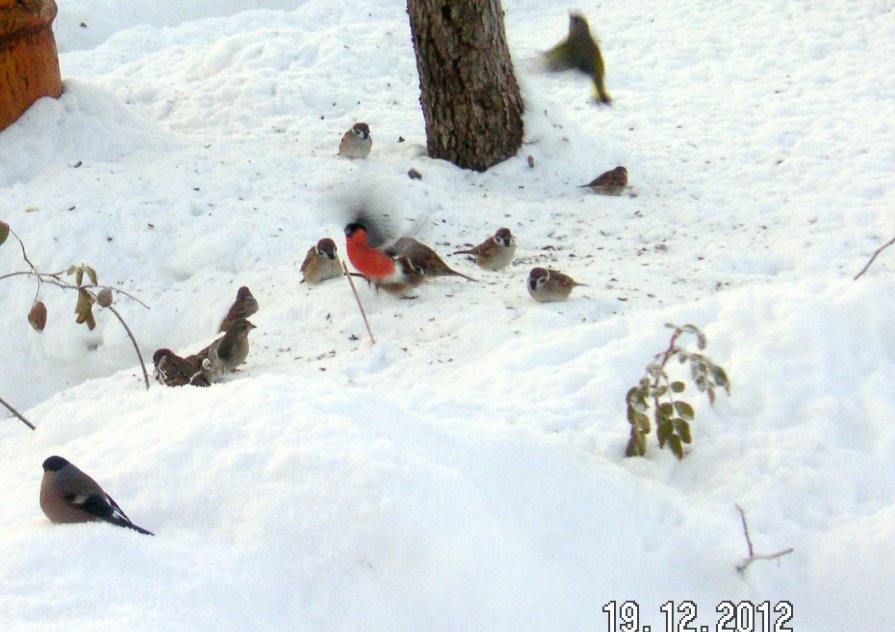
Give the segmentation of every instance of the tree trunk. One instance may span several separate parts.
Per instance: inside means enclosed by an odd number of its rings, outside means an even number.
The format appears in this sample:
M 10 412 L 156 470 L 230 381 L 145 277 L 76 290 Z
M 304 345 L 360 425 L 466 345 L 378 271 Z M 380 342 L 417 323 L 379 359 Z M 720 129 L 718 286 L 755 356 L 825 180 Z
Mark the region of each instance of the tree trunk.
M 62 87 L 56 45 L 50 25 L 58 12 L 54 0 L 0 0 L 0 131 L 12 123 L 37 99 L 44 96 L 59 97 L 62 91 Z
M 505 37 L 503 15 L 499 0 L 408 0 L 407 4 L 420 81 L 421 103 L 425 121 L 429 157 L 447 160 L 463 168 L 481 171 L 514 155 L 521 145 L 523 137 L 522 113 L 524 109 Z

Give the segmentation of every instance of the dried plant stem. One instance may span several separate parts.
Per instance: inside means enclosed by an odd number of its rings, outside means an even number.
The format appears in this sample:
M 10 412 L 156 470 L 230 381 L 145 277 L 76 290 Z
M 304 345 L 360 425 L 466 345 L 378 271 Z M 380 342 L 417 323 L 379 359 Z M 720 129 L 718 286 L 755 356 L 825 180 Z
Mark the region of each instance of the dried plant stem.
M 144 377 L 144 381 L 148 391 L 150 387 L 150 383 L 147 370 L 136 340 L 127 324 L 123 318 L 113 306 L 110 305 L 104 308 L 109 310 L 116 316 L 126 332 L 132 343 L 139 360 Z
M 372 344 L 375 344 L 375 338 L 372 331 L 364 308 L 351 275 L 344 260 L 340 260 L 343 272 L 348 281 L 359 308 L 365 325 Z
M 30 422 L 26 418 L 7 402 L 0 397 L 0 403 L 4 406 L 10 411 L 32 430 L 36 430 L 36 427 Z
M 750 536 L 747 522 L 745 514 L 739 504 L 734 504 L 740 515 L 744 533 L 748 548 L 748 557 L 736 566 L 737 571 L 742 574 L 754 560 L 770 560 L 778 558 L 793 552 L 794 548 L 791 547 L 772 554 L 758 554 L 754 553 L 753 545 Z
M 62 277 L 67 271 L 62 271 L 50 273 L 41 273 L 28 257 L 24 244 L 17 234 L 10 229 L 10 233 L 15 237 L 21 248 L 23 258 L 31 270 L 10 273 L 0 276 L 0 281 L 17 276 L 34 276 L 37 281 L 37 289 L 33 303 L 37 301 L 42 283 L 44 283 L 65 289 L 87 292 L 96 301 L 96 296 L 90 289 L 105 289 L 122 294 L 149 310 L 150 307 L 129 293 L 118 288 L 96 284 L 74 285 L 65 281 Z M 134 347 L 143 372 L 146 388 L 150 389 L 150 383 L 146 366 L 134 335 L 120 313 L 110 305 L 104 308 L 110 310 L 116 317 L 124 328 Z M 24 418 L 20 417 L 24 422 L 28 423 Z
M 131 299 L 147 309 L 151 309 L 149 306 L 136 297 L 124 290 L 110 286 L 89 284 L 78 286 L 70 284 L 59 278 L 65 272 L 53 273 L 41 273 L 35 270 L 29 271 L 21 271 L 10 273 L 0 276 L 0 280 L 17 276 L 33 276 L 38 279 L 38 291 L 41 283 L 46 283 L 64 289 L 108 289 L 113 292 L 119 293 Z
M 895 237 L 888 242 L 879 248 L 875 251 L 870 259 L 861 270 L 854 278 L 853 280 L 859 279 L 869 268 L 877 257 L 882 251 L 895 243 Z
M 148 310 L 151 309 L 149 306 L 131 294 L 121 289 L 109 286 L 99 285 L 95 285 L 92 284 L 80 286 L 85 289 L 94 288 L 101 289 L 108 289 L 111 291 L 119 293 L 134 301 L 142 306 Z
M 38 272 L 36 268 L 30 260 L 27 255 L 26 250 L 22 241 L 16 233 L 10 227 L 9 231 L 16 239 L 18 242 L 22 251 L 22 254 L 25 261 L 34 272 Z

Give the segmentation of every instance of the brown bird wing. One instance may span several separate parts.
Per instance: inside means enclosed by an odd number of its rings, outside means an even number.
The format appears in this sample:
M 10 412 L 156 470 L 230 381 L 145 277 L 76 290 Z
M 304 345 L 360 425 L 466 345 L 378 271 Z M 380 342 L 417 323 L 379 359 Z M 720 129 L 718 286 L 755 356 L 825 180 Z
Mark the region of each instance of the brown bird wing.
M 494 239 L 493 237 L 490 237 L 483 242 L 473 248 L 452 253 L 453 254 L 466 254 L 475 255 L 486 258 L 492 255 L 497 249 L 499 245 Z
M 242 298 L 238 298 L 232 305 L 228 311 L 220 326 L 219 331 L 224 332 L 228 330 L 233 322 L 240 318 L 247 318 L 257 312 L 259 308 L 258 302 L 252 294 L 250 292 Z
M 604 186 L 626 186 L 627 178 L 625 173 L 617 169 L 613 169 L 602 174 L 588 184 L 583 186 L 595 187 Z
M 484 257 L 490 257 L 502 246 L 495 241 L 494 237 L 490 237 L 475 248 L 475 254 Z
M 550 270 L 550 275 L 551 279 L 555 281 L 559 285 L 566 288 L 572 288 L 576 286 L 580 286 L 585 285 L 575 281 L 569 276 L 563 273 L 554 270 Z
M 383 249 L 385 254 L 395 259 L 406 256 L 412 257 L 413 254 L 428 251 L 432 251 L 427 246 L 410 237 L 401 237 Z
M 211 352 L 209 356 L 213 361 L 215 354 L 222 363 L 223 367 L 227 370 L 233 370 L 239 365 L 245 362 L 249 349 L 248 335 L 253 327 L 248 321 L 242 321 L 246 326 L 241 327 L 237 325 L 231 328 L 219 341 L 211 344 L 216 347 L 216 354 Z
M 471 280 L 476 280 L 450 268 L 433 249 L 410 237 L 402 237 L 383 251 L 396 259 L 400 258 L 407 259 L 415 269 L 430 277 L 454 275 Z
M 300 269 L 303 274 L 316 256 L 316 246 L 312 246 L 308 251 Z
M 347 151 L 352 139 L 352 132 L 353 131 L 349 130 L 344 133 L 340 142 L 338 153 L 343 154 Z
M 600 175 L 585 186 L 603 186 L 608 184 L 612 184 L 612 177 L 615 175 L 614 172 L 607 172 Z
M 196 356 L 190 356 L 186 359 L 176 355 L 170 355 L 165 367 L 165 374 L 167 378 L 167 384 L 170 386 L 176 386 L 188 384 L 196 373 L 201 370 L 201 359 L 195 360 Z

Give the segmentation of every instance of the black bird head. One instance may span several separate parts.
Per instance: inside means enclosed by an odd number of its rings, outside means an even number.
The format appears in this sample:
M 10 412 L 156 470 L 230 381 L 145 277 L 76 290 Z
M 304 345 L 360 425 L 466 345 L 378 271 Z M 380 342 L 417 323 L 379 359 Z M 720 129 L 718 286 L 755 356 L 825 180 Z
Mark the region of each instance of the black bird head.
M 364 207 L 361 210 L 354 212 L 350 222 L 346 225 L 344 230 L 346 237 L 350 238 L 353 234 L 359 230 L 363 230 L 367 233 L 368 245 L 373 248 L 378 248 L 390 241 L 393 237 L 393 231 L 388 217 L 382 214 L 371 212 Z
M 42 465 L 44 471 L 50 471 L 54 472 L 58 471 L 70 463 L 67 460 L 59 456 L 51 456 L 44 461 Z

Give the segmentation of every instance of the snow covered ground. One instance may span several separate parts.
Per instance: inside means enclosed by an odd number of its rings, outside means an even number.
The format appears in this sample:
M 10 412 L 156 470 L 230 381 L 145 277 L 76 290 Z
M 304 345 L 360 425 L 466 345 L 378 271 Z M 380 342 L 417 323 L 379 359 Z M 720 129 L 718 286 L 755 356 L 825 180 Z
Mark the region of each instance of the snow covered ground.
M 566 33 L 567 8 L 542 0 L 505 0 L 507 34 L 526 104 L 526 144 L 518 156 L 480 175 L 428 159 L 407 17 L 402 1 L 62 0 L 55 28 L 66 91 L 58 101 L 42 100 L 0 135 L 0 216 L 23 239 L 31 260 L 44 272 L 88 262 L 104 282 L 129 291 L 151 307 L 116 299 L 147 359 L 161 345 L 186 353 L 207 345 L 239 285 L 249 285 L 261 304 L 245 369 L 210 389 L 144 387 L 132 346 L 113 315 L 98 310 L 94 332 L 74 323 L 74 295 L 46 285 L 40 292 L 50 316 L 42 335 L 26 324 L 36 286 L 24 277 L 0 281 L 0 394 L 39 426 L 34 433 L 11 416 L 0 423 L 0 607 L 4 630 L 64 629 L 191 630 L 607 630 L 606 602 L 638 601 L 641 623 L 664 630 L 663 602 L 695 601 L 699 624 L 715 629 L 722 600 L 794 604 L 791 628 L 800 632 L 895 629 L 895 447 L 893 370 L 895 366 L 895 253 L 885 251 L 862 279 L 852 280 L 876 248 L 895 235 L 895 17 L 891 3 L 679 2 L 663 7 L 642 0 L 582 7 L 602 45 L 614 108 L 596 108 L 586 78 L 542 73 L 536 57 Z M 378 343 L 371 346 L 347 283 L 339 279 L 311 289 L 301 283 L 297 265 L 319 237 L 332 236 L 342 248 L 347 208 L 362 199 L 409 227 L 422 220 L 421 238 L 445 255 L 507 226 L 518 236 L 517 262 L 504 272 L 483 272 L 460 256 L 448 261 L 480 282 L 442 279 L 419 288 L 417 301 L 403 301 L 359 287 Z M 682 463 L 654 444 L 644 459 L 626 459 L 625 394 L 669 340 L 665 322 L 697 324 L 709 336 L 708 354 L 728 371 L 733 389 L 712 408 L 695 392 L 694 442 Z M 37 507 L 40 463 L 58 453 L 94 476 L 155 539 L 105 525 L 53 526 Z M 566 304 L 536 304 L 525 292 L 527 272 L 546 263 L 585 283 Z M 359 119 L 370 124 L 375 145 L 368 161 L 348 162 L 334 157 L 341 134 Z M 576 187 L 617 164 L 626 165 L 636 197 L 605 198 Z M 745 509 L 756 553 L 795 552 L 735 572 L 747 549 L 735 502 Z M 12 238 L 0 248 L 0 274 L 27 269 Z

